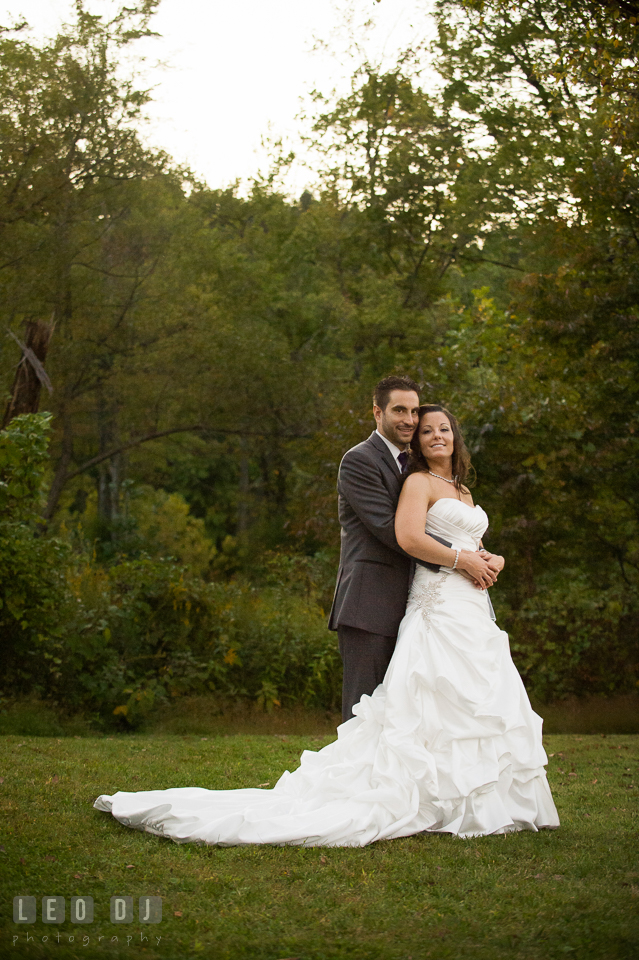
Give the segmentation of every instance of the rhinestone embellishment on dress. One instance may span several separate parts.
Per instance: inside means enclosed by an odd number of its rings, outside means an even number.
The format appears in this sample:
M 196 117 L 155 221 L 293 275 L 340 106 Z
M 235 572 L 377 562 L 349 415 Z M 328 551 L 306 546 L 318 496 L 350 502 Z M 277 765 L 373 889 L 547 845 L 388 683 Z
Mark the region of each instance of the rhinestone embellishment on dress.
M 409 603 L 415 603 L 421 610 L 422 615 L 427 627 L 430 627 L 433 608 L 438 604 L 444 603 L 440 595 L 441 589 L 446 579 L 449 574 L 444 574 L 435 581 L 427 585 L 413 583 L 408 600 Z

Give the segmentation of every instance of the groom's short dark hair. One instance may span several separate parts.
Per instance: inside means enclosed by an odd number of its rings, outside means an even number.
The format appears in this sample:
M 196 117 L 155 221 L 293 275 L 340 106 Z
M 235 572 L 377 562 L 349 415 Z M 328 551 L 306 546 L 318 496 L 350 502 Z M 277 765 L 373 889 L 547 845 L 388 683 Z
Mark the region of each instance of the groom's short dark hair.
M 420 389 L 419 385 L 413 380 L 406 376 L 391 375 L 383 379 L 376 385 L 373 397 L 374 404 L 384 410 L 388 404 L 391 392 L 395 390 L 412 391 L 416 392 L 419 398 Z

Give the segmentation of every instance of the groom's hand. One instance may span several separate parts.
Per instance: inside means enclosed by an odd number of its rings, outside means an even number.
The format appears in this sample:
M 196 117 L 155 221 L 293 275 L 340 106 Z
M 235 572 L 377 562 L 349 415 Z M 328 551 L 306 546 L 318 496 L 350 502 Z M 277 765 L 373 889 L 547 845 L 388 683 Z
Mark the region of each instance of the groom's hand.
M 483 548 L 480 552 L 489 565 L 490 569 L 494 571 L 496 575 L 502 571 L 505 565 L 505 560 L 502 556 L 493 554 Z
M 481 589 L 485 589 L 491 586 L 495 583 L 499 571 L 491 567 L 485 553 L 477 551 L 463 550 L 460 553 L 457 568 L 477 585 Z

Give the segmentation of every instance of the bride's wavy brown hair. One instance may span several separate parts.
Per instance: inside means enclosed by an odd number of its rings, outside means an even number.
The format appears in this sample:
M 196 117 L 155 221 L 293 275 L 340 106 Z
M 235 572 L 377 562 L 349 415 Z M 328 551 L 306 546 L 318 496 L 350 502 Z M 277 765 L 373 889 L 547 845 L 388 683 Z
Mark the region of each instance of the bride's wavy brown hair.
M 407 473 L 421 472 L 427 472 L 429 468 L 426 459 L 421 451 L 419 439 L 420 428 L 423 417 L 427 414 L 433 412 L 441 412 L 448 418 L 453 432 L 454 444 L 452 459 L 452 474 L 455 481 L 454 485 L 458 491 L 462 492 L 468 478 L 472 471 L 471 484 L 474 480 L 474 468 L 472 467 L 470 454 L 466 446 L 460 426 L 456 418 L 448 409 L 438 404 L 426 404 L 419 407 L 419 421 L 410 445 L 410 458 Z

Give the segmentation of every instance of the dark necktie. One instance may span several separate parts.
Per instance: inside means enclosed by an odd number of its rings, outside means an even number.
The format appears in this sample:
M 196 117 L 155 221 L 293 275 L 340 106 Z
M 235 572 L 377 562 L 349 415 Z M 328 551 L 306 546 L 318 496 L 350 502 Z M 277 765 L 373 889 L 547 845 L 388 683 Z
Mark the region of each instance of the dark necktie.
M 401 472 L 403 474 L 405 474 L 407 469 L 408 457 L 409 456 L 407 452 L 403 451 L 397 456 L 397 460 L 400 466 Z

